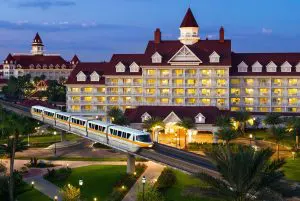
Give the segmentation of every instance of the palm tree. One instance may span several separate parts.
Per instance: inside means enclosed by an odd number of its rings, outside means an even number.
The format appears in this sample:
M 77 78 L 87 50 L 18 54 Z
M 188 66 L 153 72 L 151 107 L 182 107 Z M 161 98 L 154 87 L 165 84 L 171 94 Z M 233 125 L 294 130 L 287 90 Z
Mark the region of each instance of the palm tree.
M 282 123 L 283 122 L 281 118 L 280 119 L 280 114 L 276 113 L 268 113 L 265 118 L 264 121 L 265 124 L 270 126 L 273 127 L 274 127 Z
M 224 127 L 226 128 L 222 128 L 217 132 L 217 136 L 224 141 L 227 146 L 229 146 L 230 141 L 231 141 L 235 139 L 239 136 L 238 132 L 232 128 Z
M 207 153 L 215 165 L 220 175 L 220 179 L 203 172 L 197 175 L 201 180 L 208 184 L 209 188 L 205 187 L 197 187 L 197 190 L 203 195 L 213 195 L 220 200 L 232 201 L 277 200 L 283 200 L 281 194 L 284 188 L 283 187 L 284 183 L 280 181 L 285 176 L 281 169 L 285 162 L 283 159 L 271 161 L 271 157 L 273 153 L 271 149 L 265 149 L 257 151 L 249 147 L 238 146 L 236 151 L 225 146 L 216 146 L 211 153 Z
M 145 120 L 143 123 L 142 127 L 148 131 L 151 131 L 152 133 L 152 138 L 154 138 L 154 134 L 155 130 L 159 129 L 163 129 L 165 126 L 164 122 L 163 121 L 160 117 L 152 117 L 150 118 Z
M 242 135 L 246 134 L 245 133 L 246 122 L 250 119 L 251 119 L 251 114 L 249 112 L 245 111 L 240 111 L 242 112 L 237 112 L 234 118 L 235 121 L 239 123 L 239 127 L 238 128 Z
M 299 147 L 299 143 L 300 129 L 300 118 L 298 117 L 290 117 L 292 118 L 288 118 L 286 122 L 287 127 L 293 130 L 291 131 L 295 134 L 296 138 L 296 145 L 297 149 Z
M 185 136 L 184 134 L 185 140 L 185 144 L 184 148 L 186 149 L 187 147 L 186 142 L 187 130 L 192 129 L 195 127 L 194 121 L 191 118 L 185 117 L 179 122 L 175 124 L 180 127 L 185 131 Z M 180 139 L 180 134 L 179 137 Z
M 230 127 L 234 126 L 232 124 L 232 120 L 230 116 L 228 115 L 220 115 L 222 116 L 218 116 L 216 119 L 216 126 L 220 127 L 221 128 Z
M 26 146 L 24 142 L 22 142 L 21 135 L 23 135 L 30 131 L 30 130 L 26 128 L 27 123 L 28 119 L 24 117 L 16 115 L 17 114 L 11 113 L 6 113 L 2 119 L 1 120 L 0 124 L 4 134 L 7 138 L 8 143 L 5 152 L 7 153 L 10 160 L 10 168 L 9 173 L 10 171 L 9 182 L 9 193 L 10 201 L 14 201 L 14 176 L 13 178 L 14 167 L 15 153 L 22 150 L 26 149 Z
M 279 145 L 281 141 L 285 138 L 286 130 L 286 128 L 282 127 L 273 127 L 272 126 L 271 131 L 272 136 L 276 143 L 277 147 L 277 159 L 279 159 L 279 153 L 280 149 Z

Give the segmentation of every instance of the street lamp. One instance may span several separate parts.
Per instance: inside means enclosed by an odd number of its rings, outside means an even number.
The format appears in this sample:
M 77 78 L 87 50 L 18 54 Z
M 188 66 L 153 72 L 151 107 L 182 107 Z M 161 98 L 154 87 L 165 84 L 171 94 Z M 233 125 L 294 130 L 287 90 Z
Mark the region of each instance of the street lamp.
M 296 153 L 297 152 L 293 151 L 292 150 L 293 160 L 295 160 L 295 157 Z
M 58 196 L 54 196 L 54 201 L 58 201 Z
M 55 137 L 55 144 L 54 142 L 55 146 L 54 153 L 56 157 L 56 136 L 57 132 L 55 130 L 54 133 L 53 133 Z
M 79 181 L 80 190 L 82 188 L 83 184 L 83 180 L 81 178 Z
M 33 181 L 31 182 L 32 190 L 34 187 L 35 182 Z
M 146 181 L 146 177 L 144 175 L 142 179 L 143 189 L 143 201 L 144 201 L 144 189 Z
M 97 201 L 97 198 L 95 196 L 93 200 L 96 201 Z
M 253 137 L 253 135 L 251 133 L 249 136 L 250 142 L 250 147 L 251 145 L 251 141 Z

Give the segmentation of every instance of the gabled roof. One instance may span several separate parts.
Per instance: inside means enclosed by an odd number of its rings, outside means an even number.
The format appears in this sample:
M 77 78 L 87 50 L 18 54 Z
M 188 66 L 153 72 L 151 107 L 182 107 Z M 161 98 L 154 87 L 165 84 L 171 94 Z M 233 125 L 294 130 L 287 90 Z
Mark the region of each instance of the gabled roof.
M 182 22 L 180 26 L 181 27 L 199 27 L 195 18 L 190 8 L 189 7 Z
M 300 72 L 296 72 L 296 68 L 293 68 L 299 63 L 300 59 L 300 53 L 232 53 L 232 66 L 230 69 L 230 75 L 233 76 L 238 76 L 236 75 L 244 76 L 248 76 L 246 75 L 253 76 L 251 75 L 260 76 L 273 75 L 275 76 L 279 75 L 286 76 L 295 75 L 299 76 Z M 236 67 L 243 61 L 244 61 L 249 64 L 253 64 L 257 61 L 263 66 L 262 68 L 262 72 L 238 72 L 238 68 Z M 266 70 L 266 66 L 271 62 L 269 61 L 273 61 L 276 66 L 280 66 L 286 61 L 288 62 L 293 66 L 291 72 L 279 72 L 281 71 L 273 72 L 267 72 Z
M 5 60 L 6 61 L 10 62 L 11 61 L 15 61 L 14 57 L 9 53 Z
M 146 113 L 146 112 L 152 117 L 160 117 L 164 119 L 173 112 L 181 119 L 185 118 L 183 117 L 188 117 L 194 120 L 195 117 L 200 113 L 205 116 L 206 120 L 205 124 L 214 124 L 216 121 L 217 116 L 219 116 L 223 114 L 227 114 L 229 111 L 220 110 L 216 107 L 212 106 L 139 106 L 136 108 L 125 109 L 125 115 L 127 116 L 131 123 L 142 123 L 141 119 L 142 115 Z
M 80 61 L 77 55 L 75 54 L 72 59 L 71 62 L 78 63 L 76 62 L 80 62 Z

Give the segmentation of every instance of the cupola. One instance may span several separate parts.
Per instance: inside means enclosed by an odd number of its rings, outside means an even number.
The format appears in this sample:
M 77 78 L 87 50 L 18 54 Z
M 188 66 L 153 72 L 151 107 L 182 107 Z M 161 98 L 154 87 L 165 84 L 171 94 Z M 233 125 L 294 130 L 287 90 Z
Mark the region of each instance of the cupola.
M 181 42 L 182 43 L 186 45 L 191 45 L 199 41 L 200 40 L 199 33 L 199 27 L 192 12 L 190 8 L 187 11 L 185 16 L 181 24 L 180 29 L 180 35 L 179 39 Z
M 43 55 L 44 53 L 44 49 L 43 51 L 44 46 L 41 38 L 38 33 L 36 33 L 35 38 L 33 40 L 32 44 L 32 48 L 31 53 L 34 55 Z

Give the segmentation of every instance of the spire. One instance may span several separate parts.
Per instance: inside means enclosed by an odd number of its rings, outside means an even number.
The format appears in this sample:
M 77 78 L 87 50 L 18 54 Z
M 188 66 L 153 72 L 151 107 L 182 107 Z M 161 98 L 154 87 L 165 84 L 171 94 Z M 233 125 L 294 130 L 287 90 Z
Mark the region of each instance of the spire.
M 9 53 L 5 60 L 4 59 L 5 63 L 10 63 L 11 61 L 15 61 L 14 60 L 13 56 Z
M 39 32 L 37 32 L 33 40 L 32 44 L 32 48 L 31 53 L 34 55 L 43 55 L 44 53 L 43 47 L 44 47 L 42 40 L 39 34 L 37 33 Z
M 71 62 L 71 64 L 78 64 L 80 61 L 77 55 L 75 54 L 72 59 Z
M 38 32 L 37 32 L 33 40 L 32 45 L 42 45 L 43 47 L 43 43 L 41 38 Z
M 196 20 L 195 19 L 195 18 L 190 8 L 189 7 L 184 18 L 180 26 L 181 27 L 199 27 Z

